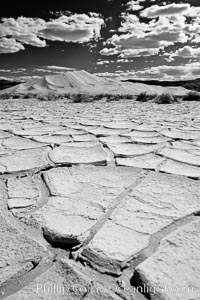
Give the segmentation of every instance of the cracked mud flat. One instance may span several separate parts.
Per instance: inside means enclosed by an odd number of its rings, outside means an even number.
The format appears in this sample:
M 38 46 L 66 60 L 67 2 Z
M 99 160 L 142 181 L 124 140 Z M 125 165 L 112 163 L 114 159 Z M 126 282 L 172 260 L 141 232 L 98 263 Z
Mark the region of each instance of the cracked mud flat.
M 108 102 L 104 101 L 84 104 L 75 104 L 65 100 L 50 102 L 30 100 L 5 100 L 0 103 L 0 247 L 0 299 L 16 300 L 35 299 L 72 299 L 183 300 L 200 299 L 200 137 L 200 108 L 197 102 L 184 103 L 171 105 L 141 104 L 131 101 Z

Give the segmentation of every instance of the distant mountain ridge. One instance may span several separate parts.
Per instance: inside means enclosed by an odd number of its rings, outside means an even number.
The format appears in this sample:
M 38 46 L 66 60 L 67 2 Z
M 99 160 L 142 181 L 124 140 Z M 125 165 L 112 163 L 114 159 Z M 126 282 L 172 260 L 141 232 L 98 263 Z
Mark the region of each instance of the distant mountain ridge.
M 141 83 L 149 85 L 155 85 L 165 87 L 173 86 L 176 87 L 183 87 L 190 90 L 194 90 L 200 92 L 200 78 L 196 78 L 198 79 L 188 80 L 172 81 L 168 81 L 150 80 L 141 80 L 133 79 L 123 80 L 123 82 Z
M 183 96 L 188 92 L 185 88 L 181 87 L 164 87 L 153 85 L 149 85 L 141 83 L 123 82 L 118 79 L 108 78 L 98 76 L 87 72 L 83 70 L 78 71 L 70 71 L 57 75 L 47 75 L 41 78 L 34 79 L 30 79 L 26 82 L 15 86 L 10 88 L 3 91 L 5 93 L 28 93 L 43 94 L 51 92 L 63 94 L 64 93 L 70 93 L 75 94 L 79 93 L 96 94 L 124 94 L 137 95 L 142 92 L 146 92 L 150 94 L 157 94 L 168 93 Z

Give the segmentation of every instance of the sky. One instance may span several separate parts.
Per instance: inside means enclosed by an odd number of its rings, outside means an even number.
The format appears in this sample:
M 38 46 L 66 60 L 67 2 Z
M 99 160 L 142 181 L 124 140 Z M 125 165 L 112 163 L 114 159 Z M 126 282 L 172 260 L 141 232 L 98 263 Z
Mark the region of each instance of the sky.
M 26 79 L 32 77 L 38 78 L 42 76 L 83 69 L 91 73 L 101 76 L 123 79 L 130 78 L 134 79 L 185 80 L 200 77 L 200 0 L 177 0 L 171 1 L 149 0 L 57 0 L 52 2 L 39 1 L 35 0 L 24 3 L 16 0 L 13 4 L 9 1 L 1 7 L 0 16 L 0 77 Z

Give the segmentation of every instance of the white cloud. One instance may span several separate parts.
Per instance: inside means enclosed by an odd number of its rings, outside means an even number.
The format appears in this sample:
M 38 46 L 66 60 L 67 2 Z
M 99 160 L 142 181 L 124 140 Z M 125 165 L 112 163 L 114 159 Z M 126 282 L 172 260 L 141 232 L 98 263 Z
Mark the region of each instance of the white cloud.
M 158 53 L 158 49 L 154 48 L 146 48 L 141 49 L 127 49 L 122 51 L 119 56 L 123 58 L 129 58 L 136 57 L 147 56 L 156 55 Z
M 149 31 L 148 28 L 148 24 L 146 23 L 142 23 L 139 18 L 136 15 L 128 13 L 122 13 L 122 17 L 123 19 L 121 25 L 121 26 L 118 30 L 119 32 L 128 33 L 133 33 L 136 35 L 140 35 L 144 34 L 144 31 Z
M 17 40 L 24 44 L 25 44 L 37 47 L 45 47 L 46 45 L 46 41 L 39 38 L 34 34 L 32 33 L 28 33 L 30 34 L 21 34 L 20 36 L 14 35 L 16 36 L 12 36 Z
M 190 63 L 183 65 L 175 65 L 171 66 L 167 65 L 163 65 L 155 67 L 145 68 L 144 70 L 138 71 L 130 71 L 124 72 L 123 77 L 126 78 L 133 78 L 142 80 L 143 79 L 174 80 L 174 79 L 179 80 L 183 80 L 194 79 L 199 76 L 200 76 L 200 62 L 193 62 L 195 63 Z
M 144 8 L 142 7 L 144 6 L 140 5 L 140 2 L 144 2 L 146 0 L 132 0 L 128 2 L 127 5 L 127 11 L 131 10 L 133 11 L 137 11 Z
M 81 43 L 88 42 L 92 40 L 97 40 L 100 36 L 101 29 L 104 24 L 104 21 L 101 15 L 94 13 L 89 13 L 88 15 L 84 14 L 74 14 L 62 15 L 58 17 L 47 22 L 42 19 L 38 18 L 32 19 L 34 18 L 18 17 L 17 19 L 11 18 L 2 18 L 2 22 L 0 24 L 0 37 L 4 39 L 3 41 L 1 38 L 1 44 L 6 43 L 6 39 L 10 38 L 10 45 L 12 42 L 13 46 L 9 48 L 9 41 L 7 41 L 7 45 L 4 50 L 2 49 L 0 53 L 13 53 L 18 51 L 24 49 L 23 44 L 31 45 L 37 47 L 43 47 L 47 46 L 46 40 L 69 42 Z
M 69 71 L 74 71 L 75 69 L 76 68 L 72 68 L 57 66 L 43 66 L 39 68 L 35 68 L 34 67 L 33 72 L 48 73 L 51 73 L 56 74 L 63 73 Z
M 112 72 L 114 73 L 110 72 L 103 72 L 101 73 L 94 73 L 94 75 L 96 75 L 100 77 L 115 77 L 115 78 L 120 76 L 121 75 L 116 72 L 117 73 Z
M 37 19 L 22 17 L 20 17 L 16 19 L 12 18 L 2 18 L 2 23 L 0 23 L 0 36 L 3 37 L 9 36 L 16 40 L 16 41 L 20 42 L 24 44 L 27 44 L 38 47 L 43 47 L 47 46 L 45 41 L 40 39 L 37 35 L 38 31 L 44 27 L 45 21 L 41 19 L 37 18 Z
M 127 59 L 119 59 L 118 58 L 117 63 L 130 63 L 131 61 Z
M 80 43 L 87 42 L 93 39 L 98 39 L 100 36 L 101 27 L 104 25 L 104 21 L 100 15 L 95 13 L 89 13 L 89 15 L 83 14 L 77 14 L 66 16 L 62 16 L 55 20 L 50 21 L 45 24 L 45 28 L 39 32 L 39 35 L 46 39 L 53 40 L 69 42 L 76 42 Z
M 27 70 L 24 68 L 18 68 L 17 70 L 22 72 Z
M 31 79 L 41 79 L 42 77 L 43 76 L 39 76 L 33 75 L 35 76 L 22 76 L 14 78 L 17 80 L 23 81 L 23 82 L 28 80 Z
M 196 44 L 200 43 L 200 35 L 198 35 L 200 34 L 196 35 L 195 39 L 191 42 L 196 43 L 198 43 Z M 199 27 L 198 29 L 200 29 L 200 24 Z
M 59 66 L 48 66 L 46 68 L 51 70 L 55 70 L 68 71 L 72 71 L 76 69 L 74 68 L 65 67 Z
M 105 48 L 101 50 L 100 53 L 101 55 L 108 56 L 114 55 L 118 54 L 118 50 L 115 48 Z
M 182 48 L 180 48 L 169 56 L 172 57 L 177 57 L 188 58 L 192 57 L 195 58 L 199 57 L 200 59 L 200 48 L 194 48 L 190 46 L 185 46 Z
M 154 18 L 159 17 L 162 15 L 167 15 L 171 16 L 172 15 L 178 15 L 182 14 L 187 13 L 190 11 L 190 4 L 181 4 L 171 3 L 173 4 L 163 5 L 165 6 L 154 5 L 147 8 L 141 13 L 141 16 L 149 18 Z
M 12 70 L 12 73 L 18 74 L 16 73 L 22 73 L 26 71 L 24 70 L 25 71 L 18 69 L 14 70 Z
M 4 37 L 0 39 L 0 54 L 5 53 L 14 53 L 25 49 L 23 45 L 21 43 L 17 42 L 16 41 L 15 39 L 11 38 L 6 38 Z
M 32 71 L 34 72 L 38 72 L 47 73 L 52 73 L 52 71 L 50 70 L 48 70 L 44 68 L 36 68 Z
M 101 65 L 108 64 L 111 62 L 107 60 L 100 60 L 102 61 L 98 61 L 97 64 L 97 65 Z
M 183 43 L 179 48 L 183 48 L 185 43 L 189 42 L 196 43 L 200 43 L 200 8 L 193 7 L 189 4 L 180 4 L 174 3 L 160 6 L 158 5 L 153 5 L 140 12 L 139 16 L 129 11 L 132 5 L 140 5 L 141 1 L 133 0 L 128 2 L 128 8 L 125 13 L 122 13 L 122 20 L 120 28 L 118 30 L 119 34 L 114 34 L 111 38 L 107 40 L 107 45 L 113 45 L 111 49 L 106 48 L 102 49 L 100 53 L 103 55 L 110 55 L 117 54 L 122 58 L 126 58 L 147 56 L 151 56 L 157 54 L 161 55 L 165 52 L 164 57 L 167 57 L 165 49 L 169 46 L 177 46 L 177 43 Z M 147 22 L 142 21 L 141 16 L 148 18 Z M 173 58 L 168 55 L 167 60 L 171 61 Z
M 132 6 L 133 7 L 136 5 L 141 5 L 141 3 L 147 1 L 145 0 L 131 0 L 125 5 L 127 6 L 127 10 L 132 10 Z
M 149 7 L 145 9 L 141 12 L 141 16 L 149 18 L 154 18 L 162 16 L 170 16 L 177 15 L 178 17 L 182 15 L 194 17 L 199 16 L 200 11 L 200 7 L 193 7 L 188 3 L 173 3 L 165 5 L 164 6 L 164 2 L 163 5 L 154 5 Z
M 3 79 L 11 82 L 15 81 L 19 82 L 23 82 L 28 80 L 31 79 L 39 79 L 43 77 L 39 76 L 20 76 L 14 77 L 16 76 L 12 77 L 14 76 L 10 77 L 5 77 L 1 76 L 0 79 Z
M 9 69 L 0 69 L 0 72 L 9 73 L 12 71 Z
M 109 42 L 116 47 L 114 50 L 116 55 L 117 52 L 122 57 L 129 57 L 148 56 L 158 54 L 160 50 L 161 50 L 168 46 L 173 45 L 178 42 L 183 43 L 187 42 L 187 36 L 181 31 L 177 32 L 167 31 L 153 30 L 148 33 L 144 33 L 141 35 L 136 33 L 130 33 L 122 35 L 113 35 Z M 111 55 L 109 51 L 108 52 L 105 47 L 101 52 L 101 54 L 104 53 L 104 55 Z
M 148 80 L 152 79 L 159 80 L 184 80 L 195 79 L 195 78 L 200 76 L 200 62 L 192 62 L 194 63 L 190 63 L 183 65 L 171 65 L 173 66 L 165 65 L 161 65 L 161 66 L 145 68 L 144 70 L 134 71 L 136 70 L 129 70 L 125 71 L 119 70 L 115 72 L 112 73 L 108 72 L 100 73 L 96 73 L 96 75 L 103 77 L 117 77 L 121 79 L 129 79 Z

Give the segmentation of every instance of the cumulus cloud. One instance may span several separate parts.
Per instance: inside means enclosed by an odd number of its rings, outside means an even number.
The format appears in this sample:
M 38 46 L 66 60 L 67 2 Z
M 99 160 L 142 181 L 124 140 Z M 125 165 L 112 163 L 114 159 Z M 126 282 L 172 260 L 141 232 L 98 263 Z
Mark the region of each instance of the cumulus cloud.
M 105 48 L 101 50 L 100 53 L 101 55 L 108 56 L 114 55 L 118 54 L 118 50 L 115 48 Z
M 10 38 L 2 37 L 4 38 L 0 38 L 0 54 L 7 53 L 14 53 L 25 49 L 23 45 L 15 40 L 14 38 Z
M 179 65 L 175 66 L 175 65 L 171 66 L 167 65 L 163 65 L 155 67 L 145 68 L 144 70 L 136 71 L 129 71 L 125 72 L 122 74 L 124 78 L 133 78 L 142 80 L 143 79 L 148 79 L 169 80 L 175 80 L 173 79 L 180 80 L 184 80 L 193 79 L 200 75 L 200 62 L 193 62 L 195 63 L 190 63 L 183 65 Z
M 38 18 L 34 18 L 18 17 L 17 19 L 11 18 L 2 18 L 0 25 L 0 35 L 2 48 L 0 53 L 13 53 L 24 49 L 23 45 L 31 45 L 37 47 L 46 47 L 47 45 L 46 40 L 69 42 L 81 43 L 88 42 L 92 40 L 97 40 L 100 36 L 101 29 L 104 24 L 104 21 L 101 15 L 95 13 L 83 14 L 74 14 L 68 13 L 68 15 L 61 15 L 55 19 L 53 19 L 47 22 L 42 19 Z M 7 43 L 7 47 L 3 47 L 5 43 Z M 12 46 L 8 47 L 12 44 Z
M 127 10 L 137 11 L 143 9 L 143 7 L 140 3 L 140 2 L 144 2 L 146 0 L 132 0 L 128 2 L 127 5 Z
M 177 57 L 188 58 L 200 58 L 200 48 L 194 48 L 190 46 L 187 45 L 182 48 L 180 48 L 170 55 L 171 58 Z
M 166 47 L 178 45 L 183 48 L 185 43 L 200 43 L 200 8 L 193 7 L 189 4 L 180 4 L 174 3 L 166 5 L 153 5 L 141 11 L 137 15 L 130 11 L 131 9 L 131 5 L 141 5 L 140 0 L 133 0 L 128 2 L 128 9 L 122 15 L 122 20 L 120 28 L 118 30 L 119 33 L 114 35 L 107 40 L 107 45 L 113 46 L 113 48 L 104 48 L 100 53 L 103 55 L 110 55 L 117 54 L 122 58 L 126 58 L 148 56 L 159 54 L 160 55 L 166 55 Z M 144 22 L 141 17 L 148 19 Z M 173 57 L 178 56 L 176 52 Z M 169 61 L 172 57 L 168 58 Z M 179 43 L 182 43 L 182 47 Z
M 45 28 L 39 32 L 39 35 L 46 39 L 53 40 L 69 42 L 76 42 L 81 43 L 90 41 L 92 39 L 98 39 L 100 36 L 100 32 L 101 28 L 104 23 L 103 19 L 99 15 L 95 13 L 90 13 L 89 15 L 83 14 L 76 14 L 69 16 L 62 16 L 57 19 L 52 21 L 45 24 Z
M 162 50 L 166 47 L 174 44 L 178 42 L 183 43 L 187 42 L 187 36 L 182 32 L 160 31 L 152 30 L 151 32 L 140 35 L 139 34 L 131 33 L 125 34 L 120 36 L 116 34 L 111 37 L 110 42 L 115 48 L 111 51 L 107 51 L 106 48 L 101 51 L 101 54 L 106 55 L 120 54 L 121 57 L 129 57 L 148 56 L 158 54 L 160 50 Z
M 47 46 L 45 41 L 40 39 L 37 35 L 38 31 L 42 29 L 45 23 L 45 21 L 41 19 L 37 18 L 37 19 L 22 17 L 20 17 L 16 19 L 12 18 L 2 18 L 2 23 L 0 23 L 0 37 L 4 37 L 8 36 L 23 44 L 27 44 L 38 47 L 43 47 Z
M 162 15 L 178 15 L 182 14 L 186 12 L 188 13 L 190 10 L 190 4 L 179 4 L 173 3 L 171 4 L 162 6 L 156 5 L 151 6 L 145 9 L 141 14 L 141 16 L 149 18 L 154 18 L 159 17 Z

